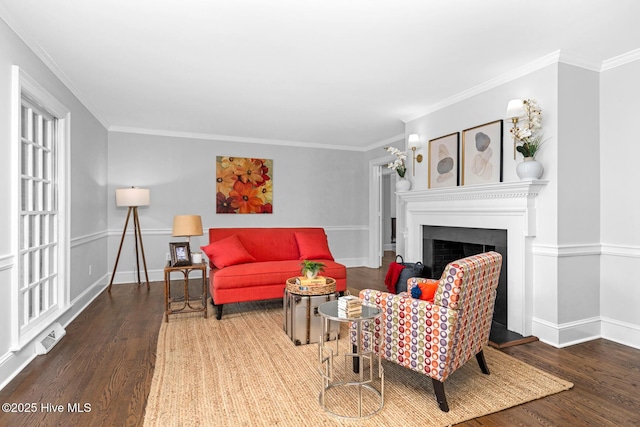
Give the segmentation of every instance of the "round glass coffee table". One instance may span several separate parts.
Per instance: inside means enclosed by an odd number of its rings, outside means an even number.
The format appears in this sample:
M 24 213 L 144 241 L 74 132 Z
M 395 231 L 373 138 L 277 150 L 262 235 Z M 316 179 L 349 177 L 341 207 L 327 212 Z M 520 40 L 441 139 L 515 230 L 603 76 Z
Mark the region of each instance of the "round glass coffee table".
M 349 419 L 366 418 L 374 415 L 380 411 L 384 404 L 384 373 L 380 356 L 374 349 L 374 320 L 382 315 L 382 310 L 374 306 L 362 305 L 362 314 L 356 317 L 346 317 L 340 314 L 338 308 L 338 301 L 332 301 L 321 304 L 318 308 L 318 312 L 322 318 L 321 327 L 322 337 L 326 334 L 328 321 L 349 322 L 351 327 L 346 344 L 343 361 L 339 359 L 340 347 L 338 339 L 335 340 L 335 350 L 329 342 L 319 341 L 318 346 L 319 372 L 322 378 L 322 388 L 319 398 L 320 405 L 327 412 L 337 417 Z

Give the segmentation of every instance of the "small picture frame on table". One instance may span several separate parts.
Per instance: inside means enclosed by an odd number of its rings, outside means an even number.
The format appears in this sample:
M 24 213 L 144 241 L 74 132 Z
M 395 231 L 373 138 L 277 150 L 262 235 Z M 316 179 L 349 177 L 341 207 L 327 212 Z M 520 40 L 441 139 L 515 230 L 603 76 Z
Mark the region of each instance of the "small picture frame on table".
M 185 266 L 192 265 L 192 262 L 190 248 L 190 244 L 187 242 L 170 242 L 170 246 L 171 266 Z

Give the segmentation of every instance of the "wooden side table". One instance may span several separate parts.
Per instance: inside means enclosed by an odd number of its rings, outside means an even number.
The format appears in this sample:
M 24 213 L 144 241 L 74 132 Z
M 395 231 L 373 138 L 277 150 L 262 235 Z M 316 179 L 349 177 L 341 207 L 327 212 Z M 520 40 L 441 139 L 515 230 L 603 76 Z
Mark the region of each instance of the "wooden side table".
M 206 302 L 207 292 L 207 264 L 203 262 L 202 263 L 183 266 L 171 266 L 169 263 L 164 270 L 164 286 L 165 308 L 165 322 L 168 322 L 168 315 L 173 314 L 199 312 L 204 312 L 204 317 L 207 318 L 207 306 Z M 193 271 L 202 271 L 202 295 L 192 300 L 189 293 L 189 274 Z M 183 297 L 171 298 L 171 293 L 170 289 L 171 283 L 170 276 L 172 272 L 181 272 L 184 277 L 184 292 Z M 172 308 L 172 302 L 183 302 L 182 307 L 176 308 Z M 191 305 L 192 301 L 197 301 L 201 299 L 201 304 L 195 307 Z

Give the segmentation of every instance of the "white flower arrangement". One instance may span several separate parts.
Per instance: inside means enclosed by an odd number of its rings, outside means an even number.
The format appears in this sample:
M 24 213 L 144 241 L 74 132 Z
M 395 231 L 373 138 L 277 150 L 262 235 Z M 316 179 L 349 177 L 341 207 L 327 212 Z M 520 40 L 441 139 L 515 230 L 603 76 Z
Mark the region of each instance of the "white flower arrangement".
M 542 118 L 541 110 L 537 104 L 536 99 L 527 99 L 523 101 L 523 109 L 525 113 L 524 119 L 517 124 L 522 123 L 521 127 L 515 126 L 510 131 L 517 145 L 516 150 L 521 153 L 524 157 L 534 157 L 543 144 L 543 135 L 536 133 L 542 128 L 541 124 Z
M 406 152 L 401 151 L 394 147 L 384 147 L 385 150 L 392 154 L 396 156 L 395 160 L 387 165 L 388 168 L 396 171 L 401 178 L 404 178 L 406 171 L 405 161 L 407 158 Z

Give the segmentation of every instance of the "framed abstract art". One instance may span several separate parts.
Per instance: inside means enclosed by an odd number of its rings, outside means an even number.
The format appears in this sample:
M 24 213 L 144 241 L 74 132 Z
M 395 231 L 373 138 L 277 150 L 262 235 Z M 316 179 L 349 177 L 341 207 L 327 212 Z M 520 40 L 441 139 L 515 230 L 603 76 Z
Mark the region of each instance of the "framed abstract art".
M 273 159 L 245 158 L 222 156 L 216 156 L 216 213 L 221 214 L 271 214 L 273 210 Z
M 461 177 L 462 185 L 468 185 L 494 183 L 502 182 L 502 146 L 503 124 L 503 120 L 499 120 L 488 123 L 462 131 L 462 140 L 461 149 L 462 153 L 461 168 Z
M 457 186 L 459 182 L 459 143 L 460 133 L 456 132 L 445 136 L 430 140 L 428 148 L 428 161 L 429 169 L 428 188 L 440 188 Z

